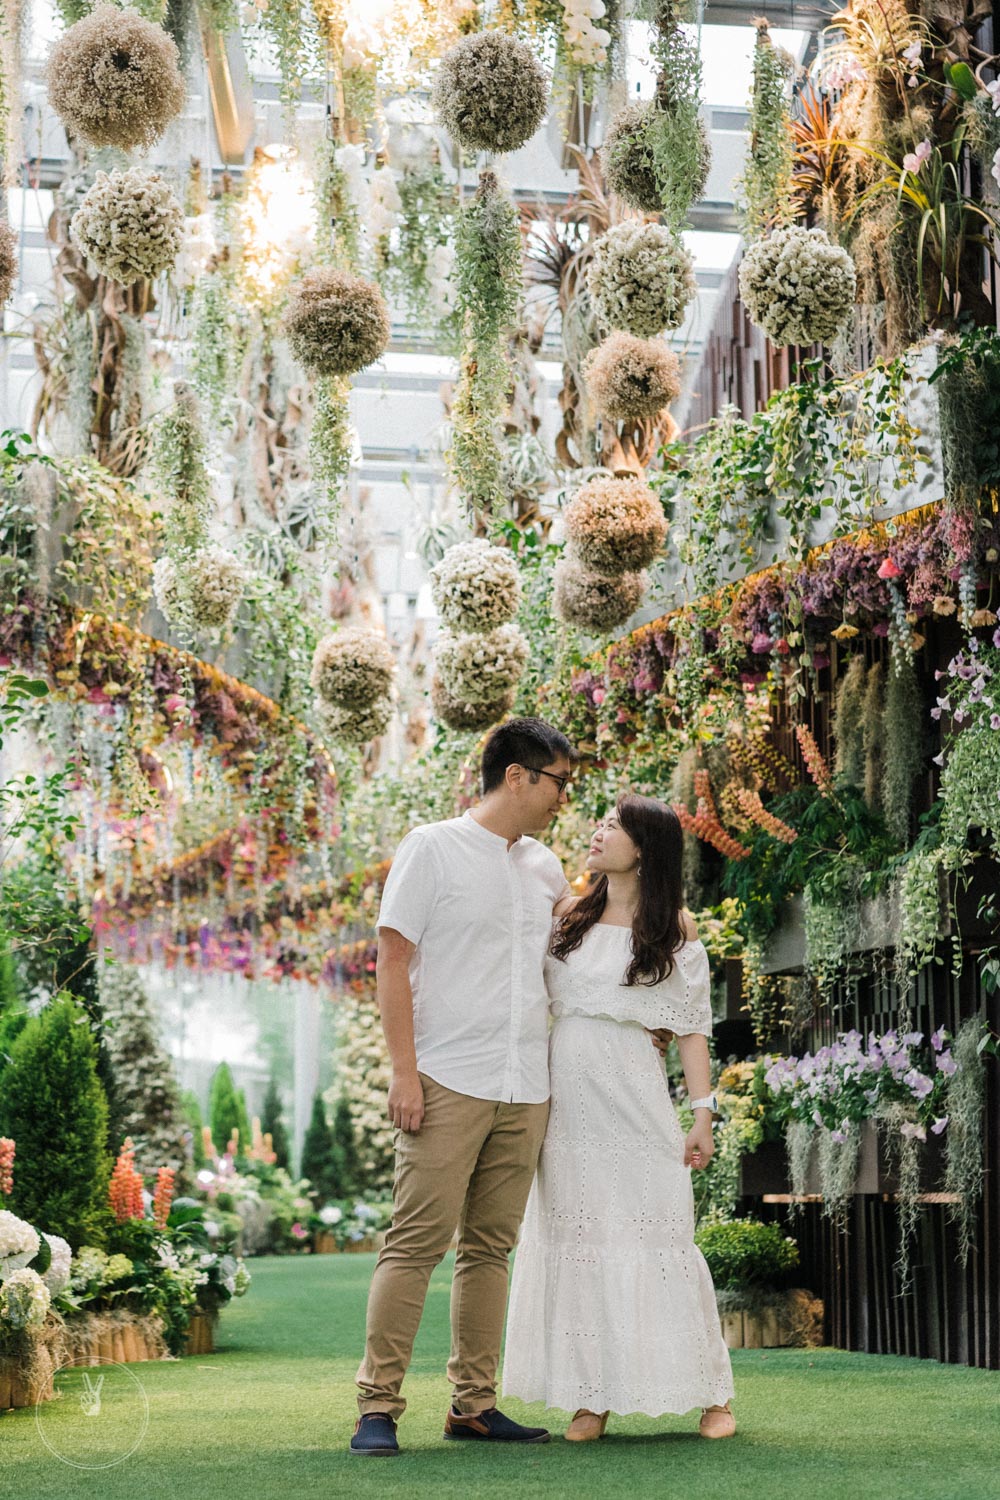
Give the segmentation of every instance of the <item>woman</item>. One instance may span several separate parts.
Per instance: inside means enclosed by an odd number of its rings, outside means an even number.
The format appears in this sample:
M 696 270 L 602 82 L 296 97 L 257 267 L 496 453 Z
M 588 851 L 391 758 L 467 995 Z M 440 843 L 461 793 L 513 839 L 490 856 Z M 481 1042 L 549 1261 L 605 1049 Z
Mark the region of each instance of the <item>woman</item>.
M 559 902 L 546 977 L 554 1023 L 550 1040 L 551 1114 L 515 1260 L 508 1323 L 504 1376 L 504 1393 L 576 1412 L 565 1437 L 580 1442 L 602 1437 L 610 1412 L 655 1415 L 703 1408 L 699 1432 L 710 1439 L 730 1436 L 736 1428 L 728 1402 L 734 1388 L 710 1273 L 694 1242 L 693 1196 L 689 1168 L 706 1166 L 713 1153 L 708 1036 L 711 1032 L 707 954 L 681 904 L 682 831 L 675 813 L 655 800 L 626 794 L 594 833 L 586 867 L 597 877 L 583 896 Z M 694 1125 L 685 1140 L 672 1106 L 661 1058 L 650 1042 L 650 1032 L 660 1040 L 675 1032 L 694 1113 Z

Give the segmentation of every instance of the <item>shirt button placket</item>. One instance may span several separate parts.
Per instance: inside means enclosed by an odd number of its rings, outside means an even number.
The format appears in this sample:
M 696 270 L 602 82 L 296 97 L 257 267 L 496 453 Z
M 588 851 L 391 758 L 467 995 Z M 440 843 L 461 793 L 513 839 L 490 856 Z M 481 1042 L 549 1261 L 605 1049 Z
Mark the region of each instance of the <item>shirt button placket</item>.
M 518 1052 L 523 1004 L 522 984 L 523 924 L 523 904 L 521 883 L 512 850 L 507 853 L 507 870 L 511 904 L 510 1021 L 506 1074 L 502 1096 L 512 1103 L 520 1087 L 520 1075 L 518 1065 Z

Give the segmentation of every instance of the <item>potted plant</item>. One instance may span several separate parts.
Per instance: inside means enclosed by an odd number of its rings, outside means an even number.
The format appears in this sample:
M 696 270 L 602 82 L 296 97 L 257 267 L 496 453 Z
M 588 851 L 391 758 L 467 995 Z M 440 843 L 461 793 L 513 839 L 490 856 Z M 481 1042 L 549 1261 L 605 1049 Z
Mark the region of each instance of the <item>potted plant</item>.
M 696 1232 L 695 1241 L 707 1263 L 714 1282 L 724 1337 L 729 1348 L 759 1348 L 813 1345 L 821 1342 L 822 1304 L 802 1289 L 789 1289 L 789 1281 L 800 1261 L 796 1243 L 776 1225 L 747 1218 L 703 1223 Z

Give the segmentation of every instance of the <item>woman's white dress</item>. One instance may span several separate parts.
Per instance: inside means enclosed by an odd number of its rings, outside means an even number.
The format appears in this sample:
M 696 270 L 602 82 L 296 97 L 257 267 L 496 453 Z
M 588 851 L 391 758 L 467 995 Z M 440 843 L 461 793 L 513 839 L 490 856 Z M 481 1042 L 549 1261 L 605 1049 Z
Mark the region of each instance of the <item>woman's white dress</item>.
M 668 1027 L 679 1034 L 711 1033 L 708 957 L 701 942 L 687 942 L 674 956 L 674 971 L 656 986 L 622 984 L 630 953 L 631 929 L 598 923 L 566 961 L 547 959 L 546 979 L 554 1023 L 550 1039 L 551 1114 L 515 1258 L 508 1318 L 503 1393 L 562 1409 L 657 1415 L 724 1403 L 733 1393 L 731 1365 L 721 1332 L 711 1274 L 695 1242 L 691 1171 L 683 1165 L 683 1135 L 668 1090 L 663 1063 L 644 1028 Z

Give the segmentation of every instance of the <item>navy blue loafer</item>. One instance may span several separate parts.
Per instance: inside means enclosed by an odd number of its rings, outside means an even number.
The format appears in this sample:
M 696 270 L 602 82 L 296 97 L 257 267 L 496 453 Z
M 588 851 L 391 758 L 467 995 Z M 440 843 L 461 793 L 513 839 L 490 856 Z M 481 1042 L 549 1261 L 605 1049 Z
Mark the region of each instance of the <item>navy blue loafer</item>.
M 495 1407 L 473 1416 L 463 1415 L 450 1408 L 447 1416 L 444 1431 L 444 1439 L 455 1440 L 538 1444 L 550 1442 L 550 1432 L 544 1428 L 530 1427 L 519 1424 L 505 1416 Z
M 350 1453 L 362 1456 L 392 1456 L 400 1452 L 396 1436 L 396 1424 L 386 1413 L 370 1413 L 364 1415 L 359 1419 L 350 1443 Z

